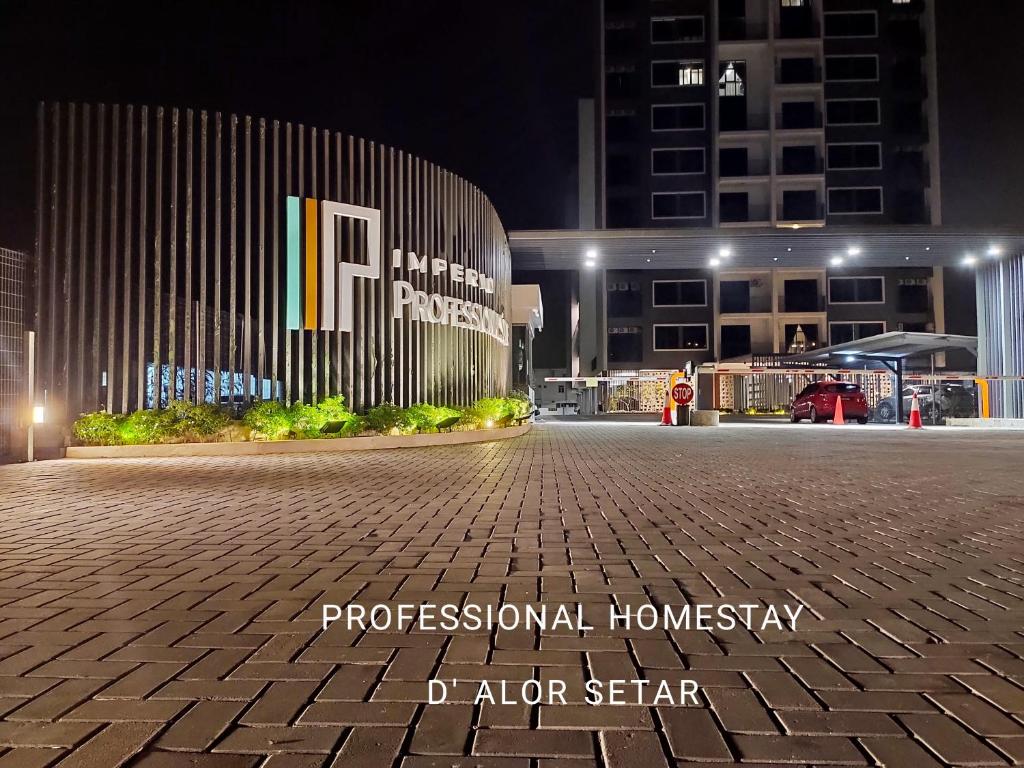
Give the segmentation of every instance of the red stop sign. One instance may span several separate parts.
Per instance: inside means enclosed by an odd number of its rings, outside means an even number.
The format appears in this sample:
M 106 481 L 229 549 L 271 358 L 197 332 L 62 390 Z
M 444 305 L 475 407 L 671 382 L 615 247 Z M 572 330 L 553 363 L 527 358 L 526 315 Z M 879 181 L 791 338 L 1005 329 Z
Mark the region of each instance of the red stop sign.
M 672 400 L 679 405 L 687 405 L 693 400 L 694 392 L 692 386 L 684 382 L 681 382 L 674 385 L 671 392 Z

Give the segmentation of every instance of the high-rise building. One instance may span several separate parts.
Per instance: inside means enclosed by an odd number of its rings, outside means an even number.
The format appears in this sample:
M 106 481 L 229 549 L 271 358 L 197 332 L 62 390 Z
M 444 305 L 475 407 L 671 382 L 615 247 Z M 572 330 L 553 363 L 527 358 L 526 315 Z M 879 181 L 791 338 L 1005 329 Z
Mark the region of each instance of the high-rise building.
M 602 4 L 601 75 L 597 102 L 599 226 L 607 228 L 732 227 L 815 227 L 829 225 L 912 225 L 941 223 L 933 0 L 604 0 Z

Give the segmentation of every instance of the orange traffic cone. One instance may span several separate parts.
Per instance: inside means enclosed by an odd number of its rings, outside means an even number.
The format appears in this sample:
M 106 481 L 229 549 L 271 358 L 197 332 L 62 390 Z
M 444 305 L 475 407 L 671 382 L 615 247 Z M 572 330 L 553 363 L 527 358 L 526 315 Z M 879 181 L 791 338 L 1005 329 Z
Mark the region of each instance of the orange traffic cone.
M 909 429 L 919 429 L 923 428 L 920 409 L 917 392 L 915 391 L 913 394 L 909 419 Z
M 845 425 L 843 406 L 842 403 L 842 397 L 837 394 L 837 396 L 833 420 L 833 425 Z
M 670 392 L 666 390 L 665 402 L 662 419 L 660 425 L 672 425 L 671 414 L 671 409 L 672 405 Z

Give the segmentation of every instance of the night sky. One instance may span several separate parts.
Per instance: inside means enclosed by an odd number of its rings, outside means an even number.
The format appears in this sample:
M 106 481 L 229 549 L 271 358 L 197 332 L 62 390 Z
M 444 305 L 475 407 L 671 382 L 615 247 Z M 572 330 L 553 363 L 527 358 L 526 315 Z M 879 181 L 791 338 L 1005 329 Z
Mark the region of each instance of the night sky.
M 407 149 L 465 176 L 489 194 L 508 229 L 575 226 L 576 99 L 593 95 L 596 73 L 597 0 L 519 0 L 499 3 L 476 0 L 392 0 L 316 2 L 53 2 L 34 0 L 0 0 L 0 105 L 0 245 L 28 249 L 32 245 L 33 169 L 35 102 L 40 99 L 145 103 L 232 111 L 338 129 Z M 944 223 L 953 226 L 1015 225 L 1024 210 L 1024 156 L 1019 139 L 1024 117 L 1019 30 L 1024 27 L 1024 4 L 1016 0 L 938 0 Z

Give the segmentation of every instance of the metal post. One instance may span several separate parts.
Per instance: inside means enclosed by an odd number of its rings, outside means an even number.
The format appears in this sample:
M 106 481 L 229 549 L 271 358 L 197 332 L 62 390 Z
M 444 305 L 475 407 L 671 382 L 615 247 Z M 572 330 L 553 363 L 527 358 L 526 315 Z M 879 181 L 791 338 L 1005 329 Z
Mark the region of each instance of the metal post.
M 903 360 L 900 358 L 896 358 L 896 395 L 895 399 L 896 405 L 896 424 L 902 424 L 904 416 L 904 411 L 902 399 L 903 379 Z
M 26 410 L 28 417 L 27 444 L 27 462 L 34 462 L 34 433 L 35 421 L 34 417 L 35 395 L 35 331 L 25 331 L 25 346 L 27 362 L 27 374 L 28 378 L 26 398 L 29 404 Z

